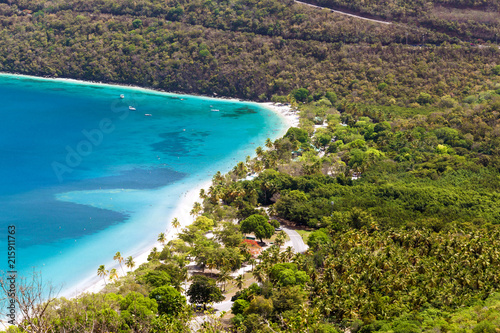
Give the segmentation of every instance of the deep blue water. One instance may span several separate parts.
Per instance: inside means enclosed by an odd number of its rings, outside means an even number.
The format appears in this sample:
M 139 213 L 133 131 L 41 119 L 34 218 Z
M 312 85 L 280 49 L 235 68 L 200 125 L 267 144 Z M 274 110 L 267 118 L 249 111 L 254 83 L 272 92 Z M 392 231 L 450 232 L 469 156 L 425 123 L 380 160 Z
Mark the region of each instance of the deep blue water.
M 155 241 L 158 234 L 167 228 L 172 212 L 183 193 L 198 184 L 211 178 L 217 170 L 225 172 L 247 155 L 253 155 L 255 148 L 263 143 L 267 137 L 276 138 L 285 126 L 280 118 L 270 111 L 255 104 L 161 93 L 143 89 L 52 80 L 0 74 L 0 235 L 5 235 L 0 238 L 0 270 L 7 270 L 7 226 L 16 226 L 16 269 L 22 276 L 33 270 L 41 271 L 44 278 L 68 291 L 80 281 L 93 275 L 100 264 L 112 265 L 114 252 L 121 251 L 123 256 L 133 255 Z M 129 106 L 136 107 L 135 111 L 129 110 Z

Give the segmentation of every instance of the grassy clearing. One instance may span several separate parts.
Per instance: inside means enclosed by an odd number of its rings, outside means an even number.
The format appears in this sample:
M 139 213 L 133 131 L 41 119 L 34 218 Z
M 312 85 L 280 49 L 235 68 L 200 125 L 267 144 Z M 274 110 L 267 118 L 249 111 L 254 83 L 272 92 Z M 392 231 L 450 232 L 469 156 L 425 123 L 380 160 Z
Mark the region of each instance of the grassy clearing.
M 296 232 L 300 235 L 301 235 L 302 238 L 305 243 L 307 243 L 307 241 L 309 237 L 309 236 L 312 231 L 302 230 L 296 230 Z
M 232 281 L 227 285 L 225 294 L 226 298 L 226 299 L 230 299 L 236 292 L 240 290 L 236 285 L 235 281 Z M 248 287 L 253 283 L 257 282 L 255 278 L 253 276 L 251 272 L 246 272 L 244 275 L 244 281 L 242 289 L 244 289 Z

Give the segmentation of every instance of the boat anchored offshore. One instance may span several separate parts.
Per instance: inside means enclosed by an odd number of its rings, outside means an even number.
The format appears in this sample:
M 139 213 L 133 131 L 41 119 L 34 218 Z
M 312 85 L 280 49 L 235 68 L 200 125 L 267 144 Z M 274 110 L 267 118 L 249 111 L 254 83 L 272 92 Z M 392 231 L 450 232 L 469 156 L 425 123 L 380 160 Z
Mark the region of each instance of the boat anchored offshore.
M 218 112 L 221 110 L 217 109 L 211 109 L 212 112 Z
M 145 116 L 152 116 L 152 114 L 145 114 Z
M 124 99 L 125 95 L 124 97 L 124 94 L 120 94 L 120 98 L 123 99 Z
M 129 110 L 131 111 L 135 111 L 137 109 L 135 107 L 129 106 Z

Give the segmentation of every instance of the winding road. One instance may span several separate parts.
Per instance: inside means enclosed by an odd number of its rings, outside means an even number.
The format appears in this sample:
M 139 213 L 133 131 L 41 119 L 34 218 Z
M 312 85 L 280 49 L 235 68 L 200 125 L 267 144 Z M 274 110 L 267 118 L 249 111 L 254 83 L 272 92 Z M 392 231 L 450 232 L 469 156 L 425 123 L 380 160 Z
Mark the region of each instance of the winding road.
M 294 2 L 306 5 L 313 7 L 322 9 L 326 9 L 336 13 L 352 17 L 369 21 L 376 23 L 384 24 L 388 25 L 392 24 L 392 22 L 382 21 L 368 18 L 352 14 L 332 9 L 327 7 L 323 7 L 315 5 L 300 1 L 296 0 L 294 0 Z
M 308 248 L 308 247 L 304 242 L 301 236 L 294 230 L 283 227 L 283 231 L 290 237 L 290 241 L 284 246 L 291 245 L 295 252 L 302 253 L 306 252 Z

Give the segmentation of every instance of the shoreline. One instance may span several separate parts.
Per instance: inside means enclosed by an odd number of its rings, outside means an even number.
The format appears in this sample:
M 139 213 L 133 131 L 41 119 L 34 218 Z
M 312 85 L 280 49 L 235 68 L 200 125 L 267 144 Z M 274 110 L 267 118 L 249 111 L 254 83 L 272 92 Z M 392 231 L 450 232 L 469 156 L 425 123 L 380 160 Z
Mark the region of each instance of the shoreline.
M 279 138 L 285 135 L 288 128 L 293 127 L 299 127 L 299 116 L 298 111 L 292 111 L 291 107 L 287 105 L 282 105 L 280 106 L 273 102 L 253 102 L 272 111 L 280 117 L 286 125 L 286 130 L 284 130 L 284 133 L 278 135 L 278 139 Z M 276 140 L 277 138 L 273 139 Z
M 97 86 L 110 86 L 116 88 L 124 88 L 164 94 L 183 96 L 191 96 L 219 100 L 255 104 L 270 110 L 279 116 L 288 127 L 297 127 L 299 124 L 299 116 L 293 112 L 291 107 L 288 105 L 277 105 L 273 102 L 259 102 L 251 100 L 245 100 L 232 97 L 203 95 L 198 93 L 189 93 L 174 91 L 172 92 L 161 89 L 147 87 L 143 87 L 130 84 L 123 84 L 107 82 L 94 81 L 90 81 L 79 79 L 51 77 L 41 77 L 27 74 L 9 73 L 0 71 L 0 76 L 2 75 L 14 77 L 17 76 L 39 80 L 68 82 L 76 84 L 92 85 Z
M 40 77 L 31 75 L 12 73 L 0 72 L 0 75 L 8 76 L 12 78 L 20 77 L 43 81 L 53 81 L 68 82 L 76 84 L 99 86 L 111 86 L 115 88 L 123 88 L 148 92 L 153 92 L 164 94 L 195 97 L 254 104 L 260 107 L 271 111 L 279 117 L 284 125 L 280 131 L 271 137 L 273 141 L 284 136 L 289 128 L 298 126 L 298 114 L 292 111 L 290 106 L 284 105 L 278 105 L 272 102 L 258 102 L 225 97 L 208 96 L 197 94 L 187 94 L 179 92 L 170 92 L 162 90 L 131 85 L 110 83 L 106 83 L 68 78 Z M 171 240 L 176 238 L 180 230 L 193 222 L 193 217 L 189 214 L 192 207 L 196 201 L 201 201 L 198 194 L 203 187 L 206 191 L 211 184 L 211 178 L 215 172 L 214 170 L 209 180 L 203 180 L 194 187 L 185 192 L 181 193 L 180 198 L 172 215 L 169 219 L 166 228 L 166 243 Z M 74 298 L 86 293 L 96 293 L 102 290 L 105 286 L 104 280 L 96 275 L 86 277 L 75 285 L 70 288 L 63 289 L 56 297 Z M 163 246 L 157 241 L 132 254 L 135 264 L 133 271 L 142 264 L 147 262 L 147 258 L 153 247 L 161 248 Z M 116 267 L 118 278 L 126 275 L 131 270 L 124 267 L 122 271 L 119 264 L 115 264 L 105 268 L 109 270 Z M 179 229 L 172 228 L 170 224 L 174 217 L 178 218 L 180 225 Z M 252 156 L 255 157 L 255 151 Z
M 199 195 L 201 189 L 208 190 L 212 182 L 211 179 L 201 183 L 184 193 L 186 197 L 182 198 L 181 192 L 181 198 L 172 214 L 169 218 L 169 225 L 166 234 L 166 243 L 176 238 L 181 230 L 193 222 L 193 217 L 189 214 L 195 202 L 201 202 Z M 273 140 L 283 137 L 289 128 L 298 126 L 299 120 L 299 116 L 291 111 L 290 106 L 278 106 L 271 102 L 263 103 L 253 102 L 277 114 L 282 120 L 285 125 L 282 130 Z M 105 286 L 104 280 L 96 275 L 87 279 L 73 288 L 73 292 L 57 297 L 75 298 L 87 293 L 97 293 L 103 290 Z M 132 255 L 134 259 L 135 265 L 132 270 L 125 269 L 125 275 L 121 270 L 118 264 L 109 267 L 106 269 L 117 268 L 118 277 L 126 276 L 128 272 L 133 271 L 142 264 L 147 262 L 147 258 L 149 254 L 154 247 L 160 248 L 162 245 L 157 241 L 144 250 L 139 252 L 136 256 Z M 176 218 L 180 221 L 180 226 L 177 230 L 170 225 L 172 218 Z
M 211 180 L 207 181 L 204 181 L 186 192 L 181 193 L 181 198 L 174 211 L 170 217 L 169 216 L 168 228 L 165 233 L 166 239 L 165 244 L 176 238 L 180 230 L 193 222 L 193 217 L 189 214 L 195 202 L 200 202 L 199 194 L 201 189 L 207 190 L 211 184 Z M 104 280 L 96 275 L 85 280 L 73 288 L 70 288 L 74 291 L 69 291 L 57 297 L 74 298 L 80 296 L 86 293 L 99 293 L 105 286 Z M 105 268 L 108 270 L 116 267 L 118 277 L 126 276 L 128 272 L 133 271 L 141 265 L 147 262 L 147 258 L 149 254 L 154 247 L 161 249 L 162 246 L 160 242 L 156 241 L 143 250 L 139 250 L 136 254 L 132 254 L 135 264 L 134 268 L 130 269 L 124 267 L 125 274 L 124 275 L 118 264 Z M 171 226 L 171 219 L 176 218 L 180 221 L 180 226 L 177 230 Z
M 228 101 L 263 104 L 269 103 L 274 104 L 271 102 L 258 102 L 234 97 L 220 96 L 214 92 L 215 95 L 205 95 L 200 93 L 176 91 L 168 91 L 161 88 L 149 87 L 143 87 L 133 84 L 99 81 L 95 81 L 63 77 L 39 76 L 28 74 L 12 73 L 0 71 L 0 75 L 10 76 L 14 77 L 17 76 L 39 80 L 69 82 L 69 83 L 98 86 L 108 86 L 116 88 L 125 88 L 129 89 L 173 95 L 185 97 L 188 96 Z

